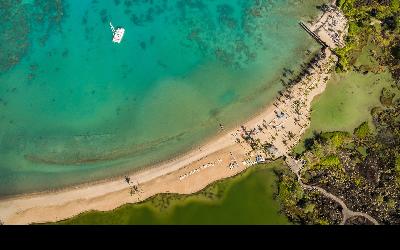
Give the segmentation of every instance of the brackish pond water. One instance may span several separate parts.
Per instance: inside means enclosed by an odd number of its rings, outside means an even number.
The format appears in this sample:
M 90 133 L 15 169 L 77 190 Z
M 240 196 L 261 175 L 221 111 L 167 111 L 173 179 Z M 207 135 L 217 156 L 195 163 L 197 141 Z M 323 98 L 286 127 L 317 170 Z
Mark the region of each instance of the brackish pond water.
M 282 87 L 280 80 L 285 69 L 297 70 L 300 64 L 309 58 L 319 47 L 298 25 L 299 20 L 309 20 L 318 14 L 317 7 L 323 0 L 239 0 L 112 0 L 96 1 L 60 0 L 56 1 L 34 0 L 0 0 L 0 196 L 47 190 L 115 176 L 167 159 L 189 150 L 217 133 L 220 123 L 230 126 L 237 125 L 269 102 Z M 121 44 L 113 44 L 109 21 L 126 29 L 126 34 Z
M 279 202 L 273 198 L 276 189 L 277 177 L 272 169 L 281 167 L 284 162 L 280 160 L 269 164 L 256 166 L 239 175 L 213 184 L 196 194 L 190 195 L 164 194 L 160 194 L 139 204 L 135 204 L 125 205 L 113 211 L 105 212 L 90 212 L 84 213 L 71 219 L 60 222 L 59 224 L 86 224 L 90 225 L 95 224 L 275 224 L 290 224 L 285 216 L 279 212 L 280 208 Z
M 374 127 L 372 123 L 371 111 L 373 107 L 382 106 L 379 98 L 382 92 L 382 88 L 386 88 L 391 89 L 395 94 L 399 91 L 390 87 L 396 83 L 387 68 L 380 72 L 373 72 L 380 68 L 379 63 L 369 55 L 370 45 L 365 47 L 355 63 L 357 67 L 363 67 L 371 72 L 363 73 L 366 71 L 357 72 L 353 70 L 345 73 L 334 73 L 331 79 L 328 83 L 325 91 L 314 99 L 312 105 L 311 122 L 310 126 L 303 135 L 301 142 L 295 147 L 295 152 L 300 153 L 305 149 L 305 139 L 313 137 L 314 133 L 333 131 L 342 131 L 353 132 L 355 128 L 365 121 L 369 121 L 371 126 Z

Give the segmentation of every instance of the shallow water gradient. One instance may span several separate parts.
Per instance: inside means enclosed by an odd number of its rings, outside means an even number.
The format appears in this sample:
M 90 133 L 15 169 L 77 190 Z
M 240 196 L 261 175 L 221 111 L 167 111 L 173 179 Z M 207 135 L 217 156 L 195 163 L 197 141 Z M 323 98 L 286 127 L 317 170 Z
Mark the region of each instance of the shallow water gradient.
M 298 20 L 307 20 L 319 13 L 316 7 L 323 0 L 190 0 L 119 0 L 89 1 L 65 0 L 51 6 L 47 1 L 27 0 L 9 7 L 2 2 L 2 11 L 9 10 L 17 19 L 3 20 L 3 29 L 15 29 L 14 36 L 2 31 L 2 51 L 8 51 L 10 56 L 0 58 L 0 150 L 0 196 L 46 190 L 116 176 L 173 157 L 194 147 L 217 133 L 221 122 L 228 127 L 239 124 L 270 101 L 282 87 L 280 81 L 284 68 L 295 69 L 311 55 L 305 51 L 316 51 L 319 47 L 298 25 Z M 126 29 L 126 34 L 121 44 L 113 44 L 109 21 Z

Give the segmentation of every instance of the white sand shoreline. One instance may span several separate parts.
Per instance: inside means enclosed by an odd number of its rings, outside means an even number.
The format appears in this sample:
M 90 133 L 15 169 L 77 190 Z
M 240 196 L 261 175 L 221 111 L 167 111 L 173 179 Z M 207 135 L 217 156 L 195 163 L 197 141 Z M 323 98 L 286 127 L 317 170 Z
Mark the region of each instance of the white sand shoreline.
M 122 178 L 114 178 L 93 183 L 88 183 L 58 190 L 10 197 L 0 201 L 0 220 L 5 224 L 20 224 L 39 223 L 56 221 L 68 218 L 89 210 L 97 210 L 104 211 L 111 210 L 127 203 L 133 203 L 144 200 L 158 193 L 174 193 L 189 194 L 200 190 L 214 181 L 235 175 L 249 167 L 242 163 L 245 159 L 252 158 L 257 154 L 264 154 L 259 150 L 252 150 L 249 144 L 245 143 L 240 134 L 249 133 L 252 139 L 262 142 L 271 142 L 277 151 L 265 157 L 276 158 L 289 153 L 291 148 L 297 143 L 301 135 L 309 125 L 309 115 L 312 99 L 324 91 L 326 83 L 330 76 L 330 70 L 334 64 L 335 56 L 331 54 L 330 49 L 325 49 L 322 56 L 299 82 L 287 90 L 273 103 L 243 124 L 245 131 L 240 127 L 236 127 L 210 140 L 200 147 L 173 159 L 139 171 L 130 176 L 133 183 L 129 184 Z M 277 118 L 276 111 L 285 113 L 285 118 Z M 136 192 L 130 193 L 132 186 L 139 184 Z M 341 30 L 345 25 L 340 21 L 338 26 Z M 238 163 L 236 167 L 228 168 L 234 162 Z M 184 178 L 179 178 L 188 173 L 193 173 Z M 288 137 L 288 133 L 294 134 L 294 138 Z M 330 39 L 325 34 L 324 39 Z M 261 130 L 262 125 L 266 128 Z

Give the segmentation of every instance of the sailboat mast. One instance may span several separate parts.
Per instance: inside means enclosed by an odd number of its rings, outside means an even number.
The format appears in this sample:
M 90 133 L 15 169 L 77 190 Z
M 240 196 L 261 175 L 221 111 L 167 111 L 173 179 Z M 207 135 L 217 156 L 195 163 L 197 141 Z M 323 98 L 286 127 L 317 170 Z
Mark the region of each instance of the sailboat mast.
M 110 26 L 113 33 L 115 33 L 115 29 L 111 22 L 110 21 Z
M 125 32 L 125 29 L 121 27 L 117 27 L 117 29 L 115 29 L 111 22 L 109 23 L 113 34 L 113 40 L 111 40 L 115 43 L 119 43 L 121 42 Z

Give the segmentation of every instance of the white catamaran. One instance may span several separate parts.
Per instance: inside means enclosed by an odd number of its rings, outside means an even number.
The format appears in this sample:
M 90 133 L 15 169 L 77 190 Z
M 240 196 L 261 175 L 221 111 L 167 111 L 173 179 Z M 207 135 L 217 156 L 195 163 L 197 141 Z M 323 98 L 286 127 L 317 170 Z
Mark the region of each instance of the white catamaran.
M 111 40 L 115 43 L 119 43 L 118 44 L 122 41 L 125 31 L 125 29 L 123 28 L 119 28 L 115 29 L 111 22 L 110 23 L 111 30 L 113 34 L 113 40 Z

